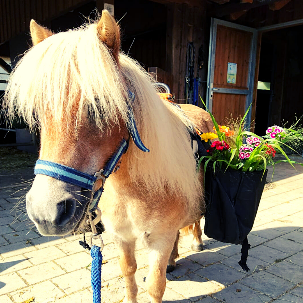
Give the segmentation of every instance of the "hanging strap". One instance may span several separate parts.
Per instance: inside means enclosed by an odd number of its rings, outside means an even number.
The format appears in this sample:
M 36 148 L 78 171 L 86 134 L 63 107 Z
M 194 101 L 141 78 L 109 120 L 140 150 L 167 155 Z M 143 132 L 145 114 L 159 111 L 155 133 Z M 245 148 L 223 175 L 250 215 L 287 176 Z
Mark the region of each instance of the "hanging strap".
M 241 259 L 238 263 L 244 271 L 248 272 L 250 270 L 248 266 L 247 265 L 248 250 L 250 249 L 250 243 L 249 245 L 248 240 L 246 236 L 242 243 L 241 255 Z

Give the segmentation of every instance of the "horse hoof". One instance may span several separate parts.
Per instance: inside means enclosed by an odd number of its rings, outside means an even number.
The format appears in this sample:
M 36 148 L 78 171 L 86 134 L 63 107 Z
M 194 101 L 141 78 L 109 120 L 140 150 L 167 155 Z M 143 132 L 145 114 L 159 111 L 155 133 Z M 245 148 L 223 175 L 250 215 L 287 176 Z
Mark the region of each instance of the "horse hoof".
M 191 248 L 193 251 L 197 251 L 198 252 L 203 251 L 204 247 L 203 249 L 203 244 L 195 244 L 197 245 L 192 244 Z
M 166 273 L 169 273 L 175 270 L 176 266 L 174 265 L 168 265 L 166 271 Z

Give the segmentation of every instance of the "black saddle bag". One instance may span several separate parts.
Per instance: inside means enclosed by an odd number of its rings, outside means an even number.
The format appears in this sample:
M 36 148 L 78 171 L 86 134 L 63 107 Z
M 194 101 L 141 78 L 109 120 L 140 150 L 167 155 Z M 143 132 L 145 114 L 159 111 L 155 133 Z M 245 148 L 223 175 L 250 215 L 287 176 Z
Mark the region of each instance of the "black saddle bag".
M 206 207 L 204 232 L 209 237 L 217 240 L 223 242 L 235 244 L 242 244 L 242 257 L 239 263 L 242 268 L 247 271 L 249 270 L 246 264 L 249 246 L 247 236 L 252 229 L 266 180 L 267 171 L 244 172 L 228 168 L 226 171 L 218 169 L 214 173 L 212 165 L 208 165 L 205 178 L 205 199 Z

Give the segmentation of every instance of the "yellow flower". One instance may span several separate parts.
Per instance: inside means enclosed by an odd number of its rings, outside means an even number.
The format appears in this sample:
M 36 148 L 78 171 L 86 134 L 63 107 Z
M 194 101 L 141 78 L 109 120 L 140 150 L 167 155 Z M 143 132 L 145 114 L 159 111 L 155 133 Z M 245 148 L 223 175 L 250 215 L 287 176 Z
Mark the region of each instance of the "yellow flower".
M 208 142 L 208 140 L 212 140 L 213 139 L 218 138 L 217 134 L 210 132 L 209 133 L 205 133 L 201 134 L 202 141 L 203 140 L 206 142 Z

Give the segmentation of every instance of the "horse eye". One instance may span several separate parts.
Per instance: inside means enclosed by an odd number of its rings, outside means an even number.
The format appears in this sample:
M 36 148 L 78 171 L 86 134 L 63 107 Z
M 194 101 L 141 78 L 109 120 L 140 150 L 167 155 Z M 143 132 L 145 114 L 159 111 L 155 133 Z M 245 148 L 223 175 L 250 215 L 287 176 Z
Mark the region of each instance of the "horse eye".
M 90 123 L 95 123 L 95 120 L 98 115 L 99 117 L 99 118 L 103 119 L 103 111 L 100 105 L 98 97 L 95 97 L 95 106 L 88 106 L 88 119 Z

